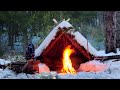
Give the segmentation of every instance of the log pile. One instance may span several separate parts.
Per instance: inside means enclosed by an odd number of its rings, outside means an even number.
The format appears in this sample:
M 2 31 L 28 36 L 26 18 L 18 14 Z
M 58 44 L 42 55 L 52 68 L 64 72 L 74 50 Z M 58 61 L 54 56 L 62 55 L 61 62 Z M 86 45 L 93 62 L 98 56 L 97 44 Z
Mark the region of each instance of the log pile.
M 35 60 L 29 60 L 24 66 L 22 69 L 22 70 L 24 73 L 33 74 L 39 71 L 38 63 L 39 65 L 40 61 L 39 60 L 33 61 Z
M 12 62 L 6 66 L 8 67 L 8 68 L 16 72 L 16 73 L 20 73 L 23 72 L 22 69 L 26 63 L 27 62 Z
M 12 62 L 5 67 L 7 67 L 11 70 L 15 71 L 17 73 L 23 73 L 21 72 L 29 74 L 34 74 L 37 70 L 38 72 L 38 64 L 41 62 L 39 61 L 30 60 L 27 62 Z

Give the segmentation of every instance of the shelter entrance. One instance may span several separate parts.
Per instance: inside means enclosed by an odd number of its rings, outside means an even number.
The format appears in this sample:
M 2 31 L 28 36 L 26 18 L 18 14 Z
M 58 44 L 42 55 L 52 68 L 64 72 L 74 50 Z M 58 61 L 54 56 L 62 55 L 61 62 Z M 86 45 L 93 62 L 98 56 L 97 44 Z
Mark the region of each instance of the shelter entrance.
M 54 40 L 51 41 L 51 42 L 46 49 L 42 52 L 41 57 L 41 62 L 46 64 L 50 69 L 52 71 L 56 71 L 60 72 L 61 68 L 62 70 L 63 65 L 62 61 L 63 57 L 63 52 L 65 48 L 69 45 L 71 46 L 71 49 L 75 50 L 73 51 L 75 52 L 70 55 L 70 59 L 72 63 L 72 65 L 76 71 L 79 68 L 80 64 L 86 62 L 90 59 L 92 59 L 92 56 L 81 46 L 79 45 L 81 44 L 76 43 L 78 42 L 74 40 L 74 36 L 61 30 L 58 32 L 57 33 L 57 34 Z

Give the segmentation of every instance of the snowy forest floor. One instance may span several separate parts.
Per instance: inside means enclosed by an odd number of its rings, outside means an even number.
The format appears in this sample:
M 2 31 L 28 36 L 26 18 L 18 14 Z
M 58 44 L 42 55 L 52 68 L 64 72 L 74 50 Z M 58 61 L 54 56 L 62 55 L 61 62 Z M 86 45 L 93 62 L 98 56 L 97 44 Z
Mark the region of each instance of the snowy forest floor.
M 88 65 L 99 66 L 101 64 L 108 66 L 103 70 L 98 72 L 94 72 L 94 70 L 88 71 L 90 72 L 82 71 L 76 73 L 78 74 L 67 74 L 63 75 L 59 74 L 56 72 L 52 71 L 48 73 L 49 72 L 47 72 L 32 74 L 21 73 L 17 74 L 13 71 L 7 68 L 3 70 L 4 69 L 0 69 L 0 79 L 120 79 L 120 62 L 119 60 L 117 61 L 114 59 L 106 61 L 102 62 L 93 60 L 89 62 L 92 63 Z M 17 60 L 20 60 L 25 58 L 21 56 L 14 56 L 16 57 L 11 57 L 4 59 L 0 59 L 0 64 L 3 64 L 4 61 L 4 65 L 6 63 L 10 63 L 11 61 L 15 61 L 17 57 Z

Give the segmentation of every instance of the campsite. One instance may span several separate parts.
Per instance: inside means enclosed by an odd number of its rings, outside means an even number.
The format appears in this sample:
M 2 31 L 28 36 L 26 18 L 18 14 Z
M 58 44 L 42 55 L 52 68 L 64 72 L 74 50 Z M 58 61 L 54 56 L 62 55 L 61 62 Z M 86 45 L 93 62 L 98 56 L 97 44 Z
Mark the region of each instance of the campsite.
M 120 11 L 6 11 L 4 12 L 0 11 L 0 69 L 0 79 L 120 79 L 120 36 L 120 27 L 119 23 Z

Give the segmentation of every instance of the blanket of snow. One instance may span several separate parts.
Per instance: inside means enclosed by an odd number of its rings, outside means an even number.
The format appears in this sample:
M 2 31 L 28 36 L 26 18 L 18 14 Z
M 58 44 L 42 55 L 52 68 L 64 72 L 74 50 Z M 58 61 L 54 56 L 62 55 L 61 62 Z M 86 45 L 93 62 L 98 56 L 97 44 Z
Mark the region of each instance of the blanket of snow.
M 6 65 L 10 63 L 11 63 L 11 61 L 7 61 L 4 59 L 0 59 L 0 65 Z
M 92 72 L 101 72 L 106 70 L 107 69 L 107 65 L 99 62 L 100 61 L 94 60 L 92 61 L 91 61 L 84 63 L 80 64 L 80 68 L 79 66 L 78 71 Z
M 50 70 L 48 66 L 42 63 L 41 63 L 37 66 L 39 66 L 39 73 L 46 72 L 50 72 Z
M 86 69 L 82 67 L 83 68 L 79 67 L 83 70 L 74 75 L 70 74 L 62 75 L 57 73 L 53 71 L 49 72 L 43 72 L 42 70 L 42 73 L 30 74 L 21 73 L 17 74 L 13 71 L 7 68 L 3 70 L 4 69 L 0 69 L 0 79 L 120 79 L 120 61 L 115 61 L 114 59 L 112 60 L 111 60 L 103 62 L 98 61 L 94 60 L 84 63 L 83 65 L 86 65 L 86 67 L 90 65 L 90 67 L 93 67 L 88 69 L 90 70 L 86 70 Z M 105 67 L 101 69 L 100 67 L 103 67 L 104 65 Z M 94 66 L 94 70 L 93 68 Z
M 113 52 L 106 54 L 104 50 L 97 51 L 96 57 L 97 56 L 109 56 L 116 55 L 120 55 L 120 53 L 119 49 L 117 49 L 117 53 L 113 53 Z
M 41 44 L 35 51 L 35 57 L 40 55 L 42 52 L 49 44 L 54 38 L 55 40 L 56 33 L 57 33 L 59 29 L 58 30 L 59 27 L 63 28 L 64 27 L 68 28 L 69 27 L 73 27 L 70 23 L 66 21 L 62 21 L 59 25 L 54 28 L 45 39 Z M 88 41 L 88 49 L 87 46 L 87 41 L 84 37 L 83 35 L 78 32 L 74 32 L 76 33 L 70 33 L 76 36 L 75 37 L 74 39 L 82 46 L 92 54 L 95 55 L 97 54 L 97 50 L 91 46 L 91 45 Z
M 69 74 L 63 75 L 59 74 L 58 73 L 56 77 L 59 79 L 120 79 L 120 61 L 112 62 L 115 60 L 110 60 L 103 63 L 106 64 L 108 66 L 104 71 L 100 72 L 95 72 L 91 71 L 89 72 L 85 72 L 83 71 L 84 72 L 79 72 L 75 75 Z M 95 65 L 94 61 L 93 59 L 93 62 Z

